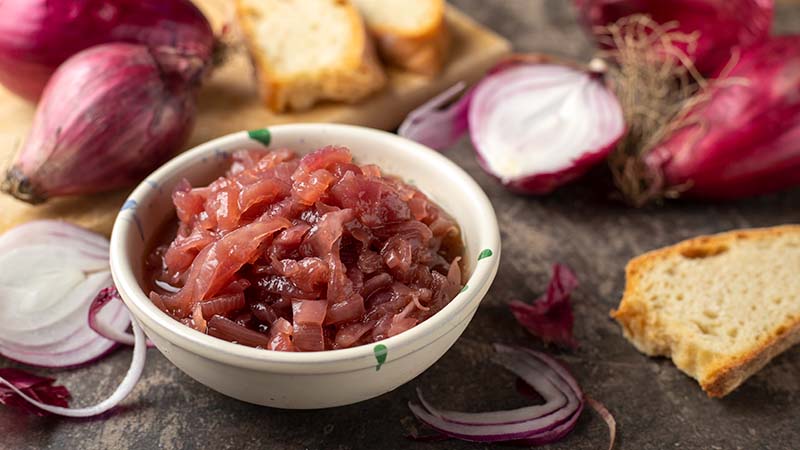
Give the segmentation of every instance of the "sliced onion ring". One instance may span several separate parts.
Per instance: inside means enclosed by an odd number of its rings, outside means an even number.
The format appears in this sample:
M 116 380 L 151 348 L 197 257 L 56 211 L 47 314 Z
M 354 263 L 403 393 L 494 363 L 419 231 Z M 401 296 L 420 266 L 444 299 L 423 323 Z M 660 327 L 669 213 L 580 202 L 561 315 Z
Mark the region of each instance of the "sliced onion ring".
M 481 413 L 468 413 L 440 410 L 434 407 L 419 394 L 421 406 L 410 402 L 409 407 L 414 415 L 424 423 L 445 436 L 475 442 L 488 442 L 511 441 L 528 444 L 537 444 L 555 441 L 571 431 L 584 407 L 583 394 L 573 377 L 558 362 L 544 354 L 535 351 L 495 345 L 497 353 L 495 361 L 523 379 L 545 399 L 545 404 L 512 410 Z
M 131 319 L 131 324 L 135 339 L 131 364 L 125 376 L 115 391 L 107 398 L 96 405 L 80 408 L 72 408 L 56 406 L 41 402 L 27 395 L 7 380 L 0 376 L 0 383 L 5 385 L 29 403 L 44 411 L 61 416 L 81 418 L 97 416 L 106 412 L 113 408 L 132 392 L 143 371 L 146 357 L 146 346 L 144 333 L 136 321 Z

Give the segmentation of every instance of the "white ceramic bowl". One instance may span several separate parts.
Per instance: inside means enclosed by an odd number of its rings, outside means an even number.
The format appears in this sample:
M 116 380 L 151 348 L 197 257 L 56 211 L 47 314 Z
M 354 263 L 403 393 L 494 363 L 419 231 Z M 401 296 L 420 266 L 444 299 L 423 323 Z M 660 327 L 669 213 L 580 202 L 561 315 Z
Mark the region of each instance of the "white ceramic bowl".
M 111 240 L 111 267 L 114 280 L 125 303 L 162 354 L 191 377 L 217 391 L 240 400 L 274 407 L 298 409 L 322 408 L 355 403 L 383 394 L 411 380 L 438 360 L 463 332 L 494 279 L 500 255 L 500 238 L 495 214 L 489 201 L 478 185 L 461 169 L 442 155 L 423 146 L 389 133 L 360 127 L 328 124 L 292 124 L 233 134 L 210 141 L 178 156 L 157 170 L 133 191 L 116 219 Z M 457 220 L 463 232 L 468 279 L 466 288 L 441 311 L 412 329 L 378 343 L 340 350 L 300 353 L 269 351 L 236 344 L 206 335 L 179 323 L 152 304 L 142 287 L 143 257 L 160 226 L 175 215 L 170 195 L 175 184 L 185 177 L 195 186 L 208 183 L 222 174 L 229 164 L 229 153 L 238 149 L 264 146 L 287 147 L 304 154 L 328 144 L 348 145 L 358 163 L 373 163 L 417 186 Z

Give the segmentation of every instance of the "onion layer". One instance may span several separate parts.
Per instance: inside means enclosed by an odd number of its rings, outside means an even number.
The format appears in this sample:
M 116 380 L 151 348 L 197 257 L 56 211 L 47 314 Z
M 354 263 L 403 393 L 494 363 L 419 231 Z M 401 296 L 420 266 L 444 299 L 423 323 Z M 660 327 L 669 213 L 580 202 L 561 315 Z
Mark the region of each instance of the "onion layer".
M 573 333 L 574 318 L 570 300 L 571 293 L 578 285 L 577 277 L 567 266 L 560 264 L 554 264 L 552 270 L 552 276 L 548 284 L 546 294 L 529 304 L 514 299 L 509 306 L 517 321 L 531 333 L 546 343 L 554 343 L 567 347 L 573 348 L 577 346 Z

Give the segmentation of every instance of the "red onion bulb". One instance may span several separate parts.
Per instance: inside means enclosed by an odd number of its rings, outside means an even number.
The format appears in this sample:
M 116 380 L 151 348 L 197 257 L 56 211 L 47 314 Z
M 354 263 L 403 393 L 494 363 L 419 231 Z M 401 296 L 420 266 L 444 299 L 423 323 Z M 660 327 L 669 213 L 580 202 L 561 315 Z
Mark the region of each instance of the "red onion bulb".
M 708 100 L 691 109 L 681 118 L 686 124 L 654 146 L 645 158 L 647 166 L 664 175 L 665 189 L 676 188 L 689 196 L 707 198 L 735 198 L 765 193 L 800 185 L 800 35 L 773 38 L 744 52 L 727 77 L 713 82 L 706 93 Z
M 169 64 L 175 66 L 179 76 L 186 79 L 196 78 L 211 60 L 214 47 L 214 38 L 209 22 L 190 0 L 2 0 L 0 4 L 0 83 L 16 94 L 29 100 L 36 100 L 42 92 L 46 83 L 57 67 L 75 53 L 93 46 L 110 42 L 127 42 L 145 45 L 160 54 L 169 55 Z M 173 62 L 176 56 L 188 64 L 179 65 Z
M 37 203 L 54 196 L 92 193 L 127 186 L 137 182 L 162 163 L 184 144 L 192 128 L 195 106 L 193 91 L 179 80 L 169 80 L 149 49 L 140 45 L 116 43 L 97 46 L 79 53 L 68 60 L 59 68 L 47 85 L 34 119 L 32 130 L 2 184 L 3 190 L 22 200 Z
M 729 62 L 733 48 L 750 46 L 767 38 L 771 29 L 774 5 L 774 0 L 578 0 L 574 0 L 582 21 L 591 27 L 597 26 L 604 27 L 624 17 L 637 14 L 649 15 L 654 21 L 662 25 L 672 22 L 677 25 L 677 30 L 687 34 L 696 33 L 696 41 L 691 52 L 688 43 L 674 43 L 678 48 L 688 55 L 698 70 L 705 75 L 713 75 Z

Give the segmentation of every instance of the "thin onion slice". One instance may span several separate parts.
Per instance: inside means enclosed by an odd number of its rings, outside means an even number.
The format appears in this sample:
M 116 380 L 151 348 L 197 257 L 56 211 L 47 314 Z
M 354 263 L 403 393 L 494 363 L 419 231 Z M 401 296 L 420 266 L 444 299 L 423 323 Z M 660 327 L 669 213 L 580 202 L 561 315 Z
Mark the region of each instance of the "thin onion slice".
M 37 221 L 21 225 L 0 236 L 0 354 L 10 359 L 28 364 L 49 367 L 69 367 L 84 364 L 103 356 L 115 347 L 116 343 L 103 337 L 92 330 L 87 319 L 91 301 L 99 291 L 112 283 L 109 268 L 108 241 L 104 237 L 67 223 L 58 221 Z M 130 318 L 121 302 L 117 301 L 96 315 L 96 322 L 106 329 L 122 333 L 130 325 Z
M 586 402 L 598 413 L 608 426 L 609 432 L 609 443 L 608 450 L 612 450 L 615 444 L 616 430 L 616 423 L 615 419 L 609 410 L 605 406 L 605 405 L 593 398 L 587 395 L 585 398 Z
M 573 377 L 558 362 L 544 354 L 530 350 L 495 345 L 496 353 L 495 361 L 524 380 L 546 400 L 544 404 L 511 410 L 480 413 L 468 413 L 440 410 L 427 402 L 419 391 L 420 405 L 409 402 L 409 408 L 418 419 L 441 434 L 453 438 L 476 442 L 489 442 L 510 441 L 528 444 L 537 444 L 555 441 L 571 431 L 584 407 L 583 394 Z
M 132 392 L 143 371 L 146 357 L 146 346 L 144 333 L 136 321 L 131 319 L 131 324 L 135 339 L 131 364 L 125 376 L 115 391 L 107 398 L 96 405 L 80 408 L 71 408 L 44 403 L 31 397 L 4 378 L 0 376 L 0 383 L 6 386 L 32 405 L 44 411 L 61 416 L 81 418 L 97 416 L 106 412 L 113 408 Z

